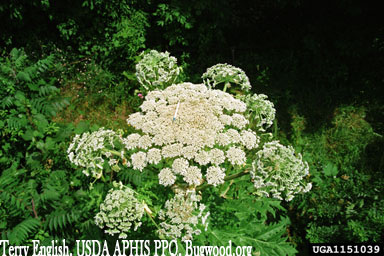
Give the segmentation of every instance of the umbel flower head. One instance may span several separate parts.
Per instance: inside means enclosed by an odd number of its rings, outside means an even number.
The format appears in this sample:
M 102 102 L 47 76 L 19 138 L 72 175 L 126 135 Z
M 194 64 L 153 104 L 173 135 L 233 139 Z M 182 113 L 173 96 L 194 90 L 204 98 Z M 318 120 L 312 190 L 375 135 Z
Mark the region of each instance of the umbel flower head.
M 143 57 L 136 66 L 136 76 L 139 83 L 147 90 L 159 89 L 163 89 L 175 82 L 177 78 L 181 71 L 181 68 L 177 66 L 177 59 L 169 54 L 168 52 L 159 52 L 155 50 L 151 50 L 150 52 L 146 53 L 143 52 L 140 56 Z
M 164 209 L 159 211 L 159 219 L 164 221 L 160 223 L 161 230 L 158 230 L 159 234 L 166 236 L 167 238 L 174 239 L 180 238 L 184 241 L 193 239 L 193 235 L 199 235 L 201 231 L 200 227 L 207 229 L 208 223 L 207 219 L 210 213 L 206 211 L 206 208 L 204 204 L 200 204 L 201 197 L 196 194 L 194 190 L 189 190 L 185 191 L 181 190 L 176 192 L 175 196 L 171 199 L 166 201 Z
M 78 166 L 84 167 L 83 173 L 88 176 L 89 175 L 99 179 L 103 172 L 103 166 L 106 161 L 108 162 L 110 166 L 116 166 L 115 170 L 118 170 L 117 164 L 117 160 L 113 156 L 108 150 L 115 149 L 117 145 L 122 143 L 119 135 L 115 132 L 111 130 L 106 130 L 103 128 L 91 133 L 87 132 L 80 135 L 76 135 L 67 150 L 69 161 Z
M 246 109 L 245 103 L 229 94 L 219 90 L 209 89 L 203 84 L 182 83 L 170 86 L 161 92 L 157 90 L 149 92 L 140 108 L 142 111 L 129 116 L 127 122 L 141 133 L 130 134 L 127 138 L 123 139 L 126 149 L 130 151 L 133 169 L 142 171 L 147 165 L 163 162 L 166 166 L 159 172 L 159 183 L 165 186 L 172 186 L 178 178 L 192 186 L 198 186 L 204 180 L 204 173 L 209 174 L 205 177 L 210 185 L 218 185 L 224 182 L 225 171 L 222 167 L 230 165 L 241 166 L 245 164 L 246 160 L 245 150 L 249 150 L 257 147 L 259 142 L 259 138 L 256 133 L 248 129 L 248 121 L 243 114 Z
M 249 79 L 243 70 L 234 66 L 227 64 L 217 64 L 207 69 L 207 70 L 202 76 L 204 83 L 211 88 L 215 88 L 218 84 L 222 83 L 227 84 L 231 84 L 231 83 L 239 85 L 242 90 L 247 91 L 251 90 L 251 85 Z
M 273 141 L 265 144 L 261 150 L 256 153 L 256 159 L 253 163 L 253 167 L 250 173 L 255 187 L 259 195 L 270 196 L 277 199 L 289 201 L 293 199 L 295 194 L 302 192 L 308 192 L 311 188 L 311 183 L 307 183 L 302 179 L 308 175 L 309 168 L 307 162 L 303 161 L 301 154 L 295 155 L 294 149 L 290 146 L 287 147 L 282 145 L 277 141 Z
M 248 119 L 252 121 L 253 126 L 252 128 L 259 131 L 263 132 L 272 125 L 275 118 L 276 111 L 274 105 L 271 101 L 267 100 L 267 96 L 263 94 L 247 94 L 242 96 L 241 94 L 240 99 L 246 103 L 247 107 L 247 111 L 245 115 Z
M 118 234 L 120 239 L 124 239 L 127 238 L 127 234 L 132 228 L 135 232 L 141 224 L 141 219 L 144 213 L 144 204 L 140 203 L 138 199 L 135 196 L 135 191 L 134 191 L 128 187 L 124 186 L 121 182 L 119 183 L 114 182 L 114 188 L 110 189 L 104 201 L 100 206 L 100 211 L 95 217 L 95 222 L 101 229 L 105 229 L 105 233 L 107 233 L 111 235 Z

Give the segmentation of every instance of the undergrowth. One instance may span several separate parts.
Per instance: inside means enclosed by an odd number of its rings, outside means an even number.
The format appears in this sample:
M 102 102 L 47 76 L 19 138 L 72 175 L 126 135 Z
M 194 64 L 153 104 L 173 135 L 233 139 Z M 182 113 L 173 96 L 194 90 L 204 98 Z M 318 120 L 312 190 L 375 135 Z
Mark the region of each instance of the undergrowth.
M 380 210 L 384 205 L 384 201 L 382 197 L 384 181 L 380 162 L 383 146 L 383 137 L 374 132 L 370 124 L 365 119 L 366 111 L 363 107 L 351 106 L 336 108 L 331 126 L 324 127 L 315 133 L 309 134 L 305 132 L 306 119 L 298 114 L 297 110 L 292 111 L 292 133 L 290 140 L 298 151 L 303 152 L 303 156 L 310 166 L 311 179 L 314 185 L 311 193 L 296 199 L 290 205 L 290 212 L 297 241 L 303 247 L 307 242 L 314 243 L 347 242 L 351 241 L 358 242 L 379 242 L 384 240 L 384 213 Z M 376 156 L 373 163 L 371 156 Z

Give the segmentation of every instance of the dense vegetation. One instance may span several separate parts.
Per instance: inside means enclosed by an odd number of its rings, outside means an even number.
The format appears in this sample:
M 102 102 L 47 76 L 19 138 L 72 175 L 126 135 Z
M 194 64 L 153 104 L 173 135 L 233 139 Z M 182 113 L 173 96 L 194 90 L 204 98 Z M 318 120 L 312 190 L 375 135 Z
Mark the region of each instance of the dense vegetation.
M 94 181 L 68 160 L 67 149 L 75 135 L 97 131 L 101 127 L 114 130 L 125 137 L 135 130 L 125 122 L 130 114 L 138 111 L 147 92 L 137 80 L 135 66 L 150 49 L 169 52 L 177 58 L 181 71 L 176 81 L 202 82 L 201 75 L 216 63 L 229 63 L 244 70 L 249 77 L 253 93 L 266 93 L 276 108 L 276 119 L 268 131 L 283 144 L 293 146 L 309 164 L 309 176 L 305 178 L 313 184 L 312 190 L 287 202 L 261 197 L 254 197 L 243 176 L 237 184 L 239 190 L 223 187 L 218 198 L 212 188 L 205 191 L 204 201 L 216 214 L 211 221 L 213 228 L 197 238 L 193 243 L 220 245 L 220 239 L 232 240 L 236 245 L 252 245 L 263 255 L 295 254 L 295 249 L 305 255 L 308 243 L 327 242 L 384 242 L 384 180 L 383 175 L 384 163 L 383 120 L 384 26 L 380 9 L 374 2 L 346 1 L 246 1 L 186 1 L 179 0 L 165 1 L 39 0 L 23 1 L 5 0 L 0 3 L 0 19 L 2 26 L 0 38 L 0 237 L 14 244 L 30 244 L 34 238 L 48 243 L 53 239 L 66 239 L 71 243 L 78 239 L 114 240 L 95 225 L 94 218 L 109 189 L 113 187 L 112 182 Z M 133 187 L 150 202 L 165 201 L 168 195 L 154 183 L 151 175 L 125 175 L 120 172 L 118 178 Z M 147 219 L 137 231 L 129 233 L 129 239 L 160 239 L 152 229 L 151 219 Z

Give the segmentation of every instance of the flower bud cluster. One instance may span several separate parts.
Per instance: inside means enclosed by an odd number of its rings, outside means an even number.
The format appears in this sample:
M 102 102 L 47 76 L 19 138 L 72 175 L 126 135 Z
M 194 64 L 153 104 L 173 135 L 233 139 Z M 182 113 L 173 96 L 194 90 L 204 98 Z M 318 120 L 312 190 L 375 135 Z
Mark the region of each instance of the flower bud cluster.
M 217 64 L 207 69 L 207 70 L 202 76 L 204 83 L 211 88 L 215 88 L 216 85 L 222 83 L 231 83 L 238 84 L 242 90 L 247 91 L 251 90 L 251 85 L 249 79 L 243 70 L 228 64 Z
M 295 194 L 302 192 L 308 192 L 311 188 L 311 183 L 306 184 L 306 182 L 302 179 L 309 174 L 309 168 L 307 162 L 303 161 L 301 154 L 295 155 L 294 149 L 290 146 L 287 147 L 282 145 L 277 141 L 265 143 L 262 149 L 256 153 L 256 159 L 253 163 L 251 172 L 250 172 L 253 182 L 258 194 L 283 200 L 289 201 L 293 199 Z
M 146 53 L 143 52 L 140 56 L 144 56 L 143 57 L 136 66 L 136 76 L 139 83 L 147 90 L 152 90 L 158 88 L 163 89 L 170 85 L 174 83 L 180 73 L 181 68 L 177 66 L 177 59 L 169 54 L 168 52 L 159 52 L 155 50 L 151 50 L 150 52 Z
M 257 147 L 260 139 L 253 130 L 247 129 L 248 121 L 243 114 L 246 110 L 246 104 L 240 100 L 235 99 L 232 95 L 219 90 L 208 89 L 204 84 L 198 84 L 185 83 L 171 86 L 162 91 L 150 91 L 140 107 L 142 111 L 129 116 L 127 122 L 141 132 L 132 134 L 123 139 L 123 143 L 128 151 L 132 152 L 131 159 L 133 169 L 142 171 L 147 165 L 158 164 L 162 161 L 166 164 L 159 174 L 159 183 L 165 186 L 172 186 L 178 178 L 192 186 L 197 186 L 201 184 L 204 178 L 204 172 L 208 184 L 217 185 L 224 183 L 225 170 L 223 167 L 230 165 L 241 166 L 246 163 L 246 151 Z
M 111 130 L 106 130 L 103 128 L 91 133 L 87 132 L 80 135 L 76 135 L 67 150 L 69 161 L 78 166 L 84 167 L 83 173 L 88 176 L 90 175 L 96 178 L 100 178 L 102 174 L 103 170 L 103 164 L 107 161 L 110 166 L 117 166 L 117 159 L 113 158 L 113 155 L 107 150 L 116 148 L 116 144 L 121 144 L 121 139 L 118 134 Z M 116 167 L 115 170 L 119 170 Z
M 274 105 L 271 101 L 267 100 L 267 96 L 263 94 L 254 94 L 252 95 L 249 94 L 240 96 L 240 99 L 244 101 L 247 106 L 247 111 L 245 114 L 246 117 L 254 123 L 259 131 L 263 132 L 272 125 L 275 118 L 276 111 Z
M 95 217 L 95 222 L 101 229 L 105 229 L 105 233 L 112 235 L 119 234 L 119 239 L 123 239 L 127 238 L 127 234 L 132 228 L 135 232 L 141 224 L 141 219 L 144 214 L 144 205 L 138 201 L 133 190 L 128 187 L 124 186 L 121 182 L 117 184 L 115 181 L 114 186 L 115 188 L 110 189 L 104 201 L 100 206 L 100 211 Z
M 200 204 L 201 197 L 196 194 L 194 190 L 181 191 L 181 190 L 176 193 L 174 197 L 166 202 L 164 209 L 160 210 L 159 215 L 159 219 L 163 221 L 160 224 L 161 229 L 157 232 L 171 239 L 176 239 L 180 238 L 184 241 L 193 239 L 193 235 L 199 235 L 201 231 L 200 227 L 207 229 L 208 223 L 207 219 L 210 213 L 206 211 L 206 208 L 204 204 Z

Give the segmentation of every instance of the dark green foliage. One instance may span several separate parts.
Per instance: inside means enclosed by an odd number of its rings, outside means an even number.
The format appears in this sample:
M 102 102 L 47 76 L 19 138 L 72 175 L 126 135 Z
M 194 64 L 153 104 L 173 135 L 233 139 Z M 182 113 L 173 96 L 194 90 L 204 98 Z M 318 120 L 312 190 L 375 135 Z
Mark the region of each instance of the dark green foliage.
M 59 89 L 55 86 L 55 82 L 52 76 L 46 77 L 53 69 L 55 61 L 53 56 L 49 56 L 34 63 L 30 63 L 23 50 L 13 49 L 9 57 L 1 58 L 0 71 L 0 80 L 2 85 L 0 90 L 1 100 L 0 108 L 2 132 L 1 133 L 2 148 L 0 150 L 0 162 L 5 170 L 10 164 L 20 157 L 12 153 L 11 147 L 16 148 L 24 145 L 28 151 L 33 145 L 42 151 L 54 150 L 54 139 L 50 136 L 57 132 L 59 128 L 57 125 L 49 120 L 53 116 L 59 111 L 68 105 L 68 100 L 59 96 Z M 30 152 L 27 156 L 26 160 L 30 163 L 36 160 L 38 152 Z M 26 141 L 31 141 L 30 145 L 26 146 Z M 13 142 L 12 147 L 9 142 Z
M 38 62 L 35 66 L 25 67 L 26 55 L 21 51 L 15 49 L 11 52 L 10 57 L 1 62 L 1 77 L 0 77 L 2 85 L 0 94 L 2 99 L 1 110 L 4 129 L 3 136 L 15 134 L 17 132 L 23 132 L 28 125 L 34 125 L 31 114 L 31 107 L 33 107 L 34 113 L 35 114 L 48 111 L 51 106 L 47 107 L 43 109 L 44 103 L 38 92 L 39 90 L 36 81 L 39 75 L 38 68 L 41 68 Z M 53 64 L 52 58 L 47 58 L 45 62 L 49 65 Z M 26 98 L 26 93 L 34 93 L 34 97 Z M 41 105 L 36 103 L 41 99 Z M 43 86 L 47 85 L 43 79 Z M 33 77 L 35 81 L 31 81 Z
M 10 236 L 9 237 L 10 242 L 18 245 L 26 239 L 29 235 L 30 234 L 38 229 L 41 224 L 39 220 L 34 218 L 29 218 L 16 225 L 13 229 Z
M 324 129 L 314 134 L 307 134 L 303 132 L 305 125 L 305 119 L 294 112 L 292 125 L 294 133 L 292 137 L 296 147 L 304 152 L 304 158 L 310 163 L 310 172 L 313 183 L 312 192 L 299 199 L 294 200 L 293 204 L 297 209 L 297 217 L 294 221 L 298 233 L 302 233 L 306 229 L 305 237 L 312 243 L 327 242 L 346 242 L 350 241 L 361 242 L 377 242 L 382 241 L 384 234 L 384 215 L 381 210 L 384 202 L 381 196 L 383 192 L 384 179 L 382 178 L 379 159 L 382 151 L 370 152 L 376 155 L 376 163 L 370 163 L 365 156 L 369 147 L 375 141 L 382 145 L 382 136 L 375 133 L 370 125 L 365 119 L 365 112 L 363 108 L 349 106 L 338 108 L 335 112 L 332 127 Z
M 286 211 L 279 200 L 267 198 L 258 198 L 251 194 L 252 187 L 249 183 L 249 177 L 245 176 L 223 189 L 220 199 L 213 193 L 209 196 L 210 190 L 203 192 L 203 199 L 206 198 L 205 203 L 208 207 L 210 211 L 210 222 L 207 231 L 198 236 L 196 242 L 203 243 L 208 240 L 210 245 L 218 245 L 227 246 L 231 239 L 233 246 L 252 246 L 252 253 L 260 253 L 260 255 L 295 255 L 296 251 L 292 244 L 288 241 L 287 230 L 290 224 L 290 220 L 286 216 Z
M 41 52 L 43 47 L 47 47 L 52 51 L 58 47 L 76 55 L 75 62 L 82 58 L 91 56 L 106 65 L 111 66 L 121 71 L 127 69 L 137 52 L 145 47 L 146 35 L 146 29 L 148 25 L 148 14 L 140 9 L 141 1 L 96 1 L 92 0 L 51 2 L 34 0 L 27 3 L 20 3 L 11 0 L 0 3 L 0 16 L 2 23 L 8 22 L 10 26 L 5 29 L 1 36 L 7 45 L 18 45 L 29 46 L 32 50 Z M 34 31 L 28 29 L 35 26 Z M 23 32 L 23 36 L 19 33 L 14 32 Z
M 77 191 L 82 191 L 77 175 L 67 171 L 69 170 L 65 153 L 69 137 L 73 133 L 74 127 L 59 125 L 53 122 L 51 118 L 68 104 L 68 100 L 59 96 L 59 90 L 55 85 L 55 59 L 52 55 L 35 62 L 30 61 L 22 50 L 13 49 L 8 57 L 1 58 L 0 66 L 1 96 L 1 126 L 0 171 L 0 231 L 2 239 L 8 239 L 15 244 L 23 244 L 27 239 L 32 238 L 40 233 L 49 234 L 46 238 L 51 238 L 59 234 L 68 234 L 76 231 L 67 229 L 93 217 L 81 211 L 87 205 L 96 206 L 99 202 L 88 201 L 89 195 L 78 196 Z

